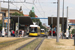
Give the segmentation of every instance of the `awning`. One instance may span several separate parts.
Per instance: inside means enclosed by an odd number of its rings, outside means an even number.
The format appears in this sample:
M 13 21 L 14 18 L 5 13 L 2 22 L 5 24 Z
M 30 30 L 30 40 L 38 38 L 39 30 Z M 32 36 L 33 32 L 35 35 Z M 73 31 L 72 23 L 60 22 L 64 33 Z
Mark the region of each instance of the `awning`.
M 30 17 L 22 16 L 14 16 L 10 16 L 10 19 L 13 19 L 15 23 L 18 23 L 18 17 L 19 17 L 19 23 L 25 25 L 29 25 L 33 24 L 33 23 Z
M 53 17 L 53 24 L 55 27 L 57 24 L 57 17 Z M 48 25 L 52 24 L 51 23 L 51 19 L 52 17 L 48 17 Z M 62 19 L 64 18 L 60 17 L 59 19 L 60 21 L 59 20 L 60 24 L 62 24 Z M 64 19 L 64 25 L 67 21 L 67 18 L 65 16 Z

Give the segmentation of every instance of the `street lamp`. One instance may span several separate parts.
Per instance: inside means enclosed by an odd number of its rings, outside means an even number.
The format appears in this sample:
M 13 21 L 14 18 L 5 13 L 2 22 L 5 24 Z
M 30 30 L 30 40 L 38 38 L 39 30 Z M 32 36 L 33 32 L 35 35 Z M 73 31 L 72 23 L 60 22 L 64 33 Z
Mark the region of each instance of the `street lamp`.
M 0 13 L 1 11 L 1 1 L 0 3 Z
M 51 35 L 53 38 L 53 16 L 52 14 L 51 21 L 51 26 L 52 24 L 51 31 Z
M 7 31 L 9 37 L 9 14 L 10 16 L 9 11 L 9 0 L 8 1 L 8 26 Z
M 70 32 L 69 34 L 68 27 L 68 6 L 67 9 L 67 25 L 66 36 L 67 40 L 68 39 Z
M 4 26 L 4 12 L 0 12 L 1 15 L 2 13 L 2 37 L 6 36 L 5 35 Z
M 60 0 L 58 0 L 57 5 L 57 35 L 56 42 L 59 42 L 59 20 L 60 8 Z
M 64 0 L 63 1 L 63 5 L 62 16 L 62 38 L 63 40 L 64 30 Z

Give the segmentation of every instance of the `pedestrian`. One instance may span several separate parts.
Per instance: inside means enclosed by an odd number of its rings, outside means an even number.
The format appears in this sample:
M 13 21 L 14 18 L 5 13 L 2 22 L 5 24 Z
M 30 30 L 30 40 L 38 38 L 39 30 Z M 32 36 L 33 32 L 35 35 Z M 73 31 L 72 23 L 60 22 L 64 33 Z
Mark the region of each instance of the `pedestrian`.
M 15 37 L 15 31 L 12 30 L 11 32 L 11 36 Z
M 15 31 L 13 31 L 13 37 L 15 37 Z
M 24 35 L 24 30 L 22 30 L 22 38 Z
M 16 34 L 17 38 L 19 34 L 18 30 L 17 29 Z
M 1 36 L 1 30 L 0 32 L 0 38 Z
M 11 30 L 11 36 L 13 36 L 13 30 Z
M 72 38 L 72 33 L 71 35 L 71 40 Z
M 24 37 L 26 34 L 26 30 L 24 30 Z
M 5 32 L 3 28 L 2 31 L 2 37 L 5 37 Z
M 19 31 L 19 35 L 21 38 L 22 34 L 22 30 Z

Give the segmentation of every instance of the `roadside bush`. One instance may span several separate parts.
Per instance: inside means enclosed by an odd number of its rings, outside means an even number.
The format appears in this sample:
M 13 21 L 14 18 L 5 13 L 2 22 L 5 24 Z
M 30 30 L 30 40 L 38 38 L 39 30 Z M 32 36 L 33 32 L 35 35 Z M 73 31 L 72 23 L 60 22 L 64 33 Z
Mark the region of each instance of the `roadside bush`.
M 73 29 L 71 33 L 72 34 L 74 34 L 75 33 L 75 29 Z

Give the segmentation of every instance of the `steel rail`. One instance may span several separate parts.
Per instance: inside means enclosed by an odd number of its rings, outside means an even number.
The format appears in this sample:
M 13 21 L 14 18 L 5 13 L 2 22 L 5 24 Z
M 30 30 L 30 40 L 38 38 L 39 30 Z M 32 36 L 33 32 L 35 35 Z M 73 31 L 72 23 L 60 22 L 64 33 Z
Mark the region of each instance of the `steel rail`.
M 39 38 L 37 38 L 31 41 L 26 44 L 25 44 L 22 46 L 16 49 L 16 50 L 20 50 L 29 44 L 37 39 Z
M 34 50 L 38 50 L 45 38 L 44 37 Z

